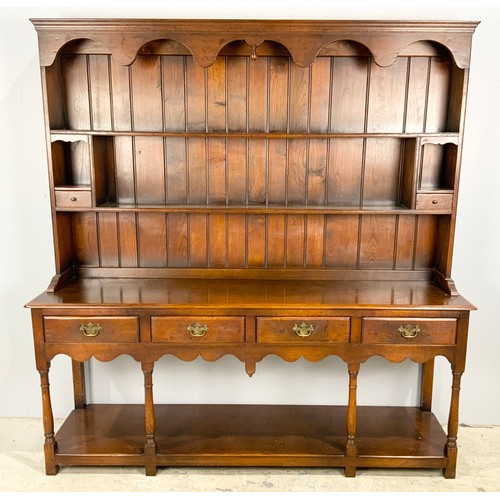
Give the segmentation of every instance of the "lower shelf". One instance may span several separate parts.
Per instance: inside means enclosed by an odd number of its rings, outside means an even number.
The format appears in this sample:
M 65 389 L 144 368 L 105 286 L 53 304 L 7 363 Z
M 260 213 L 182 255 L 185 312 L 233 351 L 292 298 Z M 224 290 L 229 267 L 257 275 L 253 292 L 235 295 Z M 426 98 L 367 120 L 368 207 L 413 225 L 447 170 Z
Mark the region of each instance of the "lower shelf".
M 148 464 L 168 466 L 304 466 L 343 467 L 347 464 L 362 467 L 442 468 L 447 464 L 444 452 L 446 435 L 434 415 L 416 408 L 400 407 L 358 407 L 357 457 L 350 459 L 345 458 L 346 430 L 346 407 L 330 406 L 244 405 L 155 405 L 157 453 L 155 457 L 148 457 Z M 71 413 L 56 435 L 58 449 L 55 459 L 58 465 L 145 465 L 146 459 L 143 453 L 145 440 L 144 421 L 144 407 L 140 405 L 93 404 Z

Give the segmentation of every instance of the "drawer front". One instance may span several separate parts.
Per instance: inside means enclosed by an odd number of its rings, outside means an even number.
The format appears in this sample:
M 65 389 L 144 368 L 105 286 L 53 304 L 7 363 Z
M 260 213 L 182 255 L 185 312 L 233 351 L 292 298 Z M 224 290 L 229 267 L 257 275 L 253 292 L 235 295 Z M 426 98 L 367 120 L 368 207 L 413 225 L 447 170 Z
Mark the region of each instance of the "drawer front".
M 83 316 L 81 317 L 44 317 L 44 325 L 45 341 L 49 343 L 132 343 L 139 342 L 139 326 L 138 317 L 99 316 L 93 317 Z
M 350 317 L 312 317 L 278 318 L 257 318 L 257 341 L 261 343 L 278 343 L 331 342 L 338 343 L 349 342 L 350 332 Z
M 416 209 L 423 210 L 451 210 L 452 206 L 453 194 L 438 194 L 426 193 L 424 194 L 417 194 L 416 201 Z
M 56 207 L 68 208 L 71 207 L 82 207 L 87 208 L 92 206 L 92 201 L 91 192 L 88 190 L 55 190 L 55 197 Z
M 190 342 L 213 343 L 225 343 L 244 342 L 244 317 L 224 317 L 202 316 L 152 316 L 151 321 L 152 342 L 170 342 L 183 343 Z
M 456 343 L 457 320 L 453 318 L 446 319 L 412 318 L 363 318 L 362 323 L 362 343 L 389 344 L 414 344 L 437 345 L 452 345 Z

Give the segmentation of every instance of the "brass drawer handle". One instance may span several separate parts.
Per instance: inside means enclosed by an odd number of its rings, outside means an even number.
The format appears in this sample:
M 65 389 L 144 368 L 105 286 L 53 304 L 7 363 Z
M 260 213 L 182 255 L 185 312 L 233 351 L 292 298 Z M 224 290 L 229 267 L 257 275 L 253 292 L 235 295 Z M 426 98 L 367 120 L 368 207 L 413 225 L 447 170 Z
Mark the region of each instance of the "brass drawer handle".
M 311 335 L 311 334 L 314 330 L 314 326 L 313 324 L 307 325 L 307 324 L 303 322 L 303 323 L 299 325 L 295 324 L 293 328 L 293 330 L 296 334 L 297 336 L 302 337 L 307 337 Z
M 205 325 L 201 325 L 201 324 L 197 322 L 198 323 L 188 325 L 187 329 L 190 334 L 194 337 L 200 337 L 204 336 L 207 332 L 208 331 L 208 327 L 205 323 Z
M 411 339 L 415 338 L 420 331 L 420 329 L 418 325 L 414 325 L 408 324 L 404 326 L 400 326 L 398 330 L 401 334 L 402 337 L 406 339 Z
M 94 337 L 98 335 L 101 332 L 102 328 L 99 323 L 94 325 L 91 321 L 87 325 L 81 324 L 80 331 L 82 331 L 85 336 L 90 337 Z

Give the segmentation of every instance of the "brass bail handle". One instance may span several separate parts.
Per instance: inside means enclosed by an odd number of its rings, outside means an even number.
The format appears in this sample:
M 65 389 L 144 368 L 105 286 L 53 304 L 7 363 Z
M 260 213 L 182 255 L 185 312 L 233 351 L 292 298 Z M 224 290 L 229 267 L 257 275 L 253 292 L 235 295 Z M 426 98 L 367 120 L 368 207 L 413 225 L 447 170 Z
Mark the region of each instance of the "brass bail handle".
M 406 339 L 410 339 L 415 338 L 420 331 L 420 329 L 418 325 L 406 324 L 408 325 L 401 326 L 398 330 L 401 334 L 402 337 Z
M 188 325 L 187 329 L 190 334 L 194 337 L 200 337 L 204 336 L 207 332 L 208 331 L 208 327 L 205 323 L 205 325 L 201 325 L 201 324 L 197 322 L 198 323 Z
M 94 337 L 98 335 L 101 332 L 102 328 L 99 324 L 94 324 L 90 321 L 87 325 L 81 324 L 80 330 L 85 336 L 90 337 Z
M 295 324 L 292 330 L 296 333 L 297 336 L 302 337 L 307 337 L 311 335 L 311 334 L 314 330 L 314 326 L 313 324 L 307 325 L 304 321 L 301 325 Z

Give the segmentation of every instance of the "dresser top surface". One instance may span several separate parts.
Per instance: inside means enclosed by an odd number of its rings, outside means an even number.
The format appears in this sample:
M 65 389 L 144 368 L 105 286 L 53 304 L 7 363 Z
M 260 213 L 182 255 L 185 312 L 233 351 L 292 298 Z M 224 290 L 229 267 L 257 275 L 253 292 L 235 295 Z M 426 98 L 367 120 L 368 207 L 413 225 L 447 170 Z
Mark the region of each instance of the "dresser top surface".
M 327 308 L 372 309 L 428 309 L 473 310 L 474 306 L 461 296 L 449 296 L 436 286 L 425 281 L 352 281 L 292 280 L 182 279 L 88 278 L 74 280 L 55 293 L 43 293 L 26 305 L 31 308 L 72 307 L 127 307 L 206 308 L 211 309 L 215 307 L 280 309 L 287 308 L 323 309 Z

